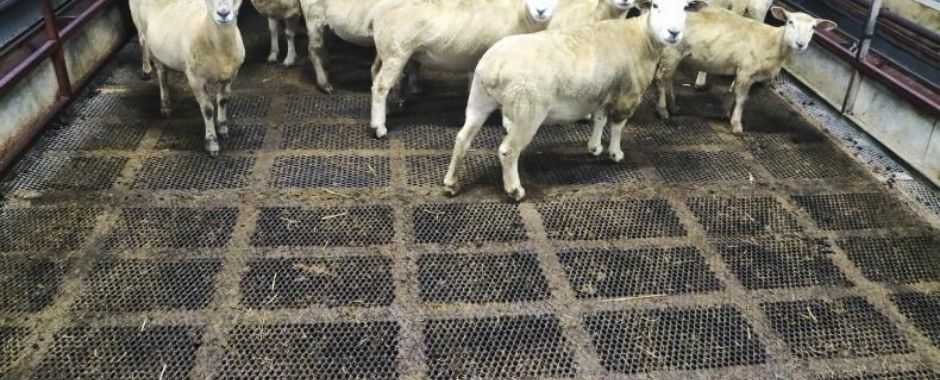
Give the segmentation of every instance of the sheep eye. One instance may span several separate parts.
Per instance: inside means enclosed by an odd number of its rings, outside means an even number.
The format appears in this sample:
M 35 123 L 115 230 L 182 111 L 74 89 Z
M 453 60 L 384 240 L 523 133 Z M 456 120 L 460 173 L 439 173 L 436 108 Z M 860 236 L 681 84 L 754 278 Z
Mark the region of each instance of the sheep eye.
M 658 4 L 654 3 L 652 6 L 653 9 L 658 9 Z

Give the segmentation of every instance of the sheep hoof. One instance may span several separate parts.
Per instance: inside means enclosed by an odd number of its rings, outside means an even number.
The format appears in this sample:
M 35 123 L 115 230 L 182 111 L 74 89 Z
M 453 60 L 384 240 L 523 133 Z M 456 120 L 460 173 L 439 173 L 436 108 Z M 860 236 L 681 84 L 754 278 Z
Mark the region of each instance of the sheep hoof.
M 278 54 L 274 52 L 271 52 L 267 58 L 267 61 L 271 63 L 274 63 L 278 61 L 277 56 Z
M 220 147 L 218 142 L 217 139 L 207 139 L 205 142 L 205 148 L 211 157 L 216 157 L 218 156 L 220 151 Z
M 149 80 L 153 77 L 152 76 L 151 72 L 146 71 L 142 71 L 139 76 L 140 78 L 141 79 L 147 81 L 145 80 Z
M 160 112 L 161 116 L 165 118 L 171 116 L 171 108 L 168 106 L 162 106 L 160 110 Z
M 219 128 L 217 134 L 218 138 L 222 140 L 226 140 L 230 137 L 229 129 L 227 124 L 222 124 Z
M 453 197 L 457 195 L 460 189 L 458 184 L 447 185 L 445 182 L 444 189 L 444 195 L 449 197 Z
M 525 192 L 524 188 L 520 187 L 518 187 L 511 189 L 507 190 L 507 195 L 515 201 L 518 202 L 523 200 L 525 196 Z
M 611 151 L 609 155 L 610 158 L 613 162 L 618 163 L 622 162 L 624 158 L 624 153 L 621 151 Z
M 324 83 L 326 84 L 319 84 L 319 86 L 324 93 L 328 95 L 332 95 L 334 93 L 334 89 L 332 85 L 328 83 Z
M 660 118 L 664 120 L 668 120 L 670 117 L 670 111 L 665 108 L 657 108 L 657 114 Z
M 600 156 L 603 152 L 603 146 L 600 144 L 594 145 L 592 144 L 588 146 L 589 152 L 594 156 Z
M 294 65 L 296 60 L 296 58 L 289 58 L 282 62 L 285 67 L 290 67 Z
M 375 133 L 376 137 L 380 139 L 385 137 L 387 133 L 387 130 L 385 126 L 380 126 L 375 128 Z
M 732 133 L 738 135 L 743 134 L 743 126 L 739 124 L 737 125 L 733 125 L 732 128 Z
M 705 91 L 708 87 L 707 82 L 701 82 L 703 83 L 696 82 L 693 86 L 694 89 L 698 91 Z

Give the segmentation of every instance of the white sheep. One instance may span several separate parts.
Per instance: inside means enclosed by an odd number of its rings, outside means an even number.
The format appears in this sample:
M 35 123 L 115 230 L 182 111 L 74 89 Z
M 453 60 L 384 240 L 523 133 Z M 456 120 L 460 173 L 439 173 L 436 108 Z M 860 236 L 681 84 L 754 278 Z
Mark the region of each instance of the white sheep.
M 283 19 L 287 46 L 287 52 L 283 63 L 286 67 L 294 64 L 296 59 L 295 38 L 298 20 L 302 13 L 301 6 L 299 0 L 251 0 L 252 4 L 262 17 L 267 18 L 270 32 L 270 52 L 267 58 L 268 62 L 277 62 L 280 51 L 279 40 L 279 21 Z
M 762 24 L 774 0 L 709 0 L 709 5 L 713 7 L 726 9 L 736 14 L 749 17 Z M 703 72 L 699 72 L 694 83 L 694 88 L 701 90 L 705 88 L 707 84 L 707 73 Z
M 508 132 L 498 151 L 502 167 L 504 188 L 511 198 L 520 200 L 526 195 L 518 177 L 518 158 L 543 123 L 563 123 L 579 120 L 587 113 L 610 115 L 609 155 L 613 161 L 620 162 L 624 157 L 620 144 L 622 129 L 641 101 L 642 96 L 653 80 L 660 56 L 665 47 L 677 44 L 682 39 L 687 9 L 694 12 L 707 3 L 696 0 L 643 0 L 640 6 L 649 10 L 639 17 L 622 20 L 609 20 L 570 29 L 561 29 L 508 37 L 497 43 L 483 56 L 475 70 L 466 111 L 465 123 L 456 138 L 452 159 L 444 183 L 447 193 L 454 194 L 458 191 L 458 170 L 466 152 L 490 113 L 501 107 Z M 600 135 L 592 136 L 589 148 L 600 147 Z
M 657 75 L 658 98 L 657 111 L 662 118 L 669 118 L 669 108 L 674 109 L 673 75 L 681 61 L 689 62 L 696 69 L 712 74 L 735 75 L 733 90 L 735 98 L 731 119 L 733 133 L 743 133 L 741 121 L 743 106 L 747 99 L 750 88 L 755 82 L 771 80 L 778 75 L 786 59 L 794 52 L 802 52 L 808 47 L 815 30 L 831 30 L 837 26 L 833 21 L 815 18 L 804 13 L 790 13 L 779 7 L 773 7 L 771 11 L 775 18 L 787 22 L 782 27 L 775 27 L 741 17 L 722 9 L 711 9 L 689 16 L 687 24 L 687 37 L 674 49 L 668 49 L 663 56 Z
M 636 5 L 636 0 L 559 0 L 555 14 L 549 24 L 548 29 L 568 28 L 605 20 L 625 17 L 627 12 Z
M 377 54 L 373 72 L 371 120 L 370 125 L 381 139 L 386 133 L 386 103 L 388 92 L 397 82 L 410 59 L 429 67 L 450 71 L 471 71 L 489 47 L 506 36 L 537 31 L 545 29 L 554 12 L 558 0 L 384 0 L 371 11 L 370 17 Z
M 149 56 L 157 72 L 161 101 L 161 113 L 167 117 L 172 110 L 165 72 L 167 68 L 184 73 L 199 105 L 205 124 L 205 148 L 213 157 L 219 154 L 218 136 L 224 139 L 228 136 L 228 125 L 226 115 L 226 105 L 231 92 L 231 85 L 244 61 L 245 51 L 241 35 L 237 25 L 237 16 L 242 0 L 130 0 L 131 8 L 137 8 L 138 16 L 135 21 L 139 33 L 144 37 Z

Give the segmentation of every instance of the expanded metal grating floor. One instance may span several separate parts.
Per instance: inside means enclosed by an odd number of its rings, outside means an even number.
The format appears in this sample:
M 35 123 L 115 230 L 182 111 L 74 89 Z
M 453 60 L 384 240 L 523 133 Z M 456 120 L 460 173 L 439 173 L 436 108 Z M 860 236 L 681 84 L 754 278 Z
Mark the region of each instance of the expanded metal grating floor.
M 497 116 L 486 124 L 468 156 L 461 195 L 447 199 L 440 188 L 463 112 L 465 78 L 428 77 L 429 92 L 390 116 L 388 139 L 375 140 L 368 129 L 370 53 L 348 47 L 333 57 L 337 94 L 325 97 L 312 86 L 310 64 L 288 69 L 252 60 L 244 67 L 231 108 L 233 131 L 216 160 L 201 152 L 202 123 L 192 99 L 180 97 L 174 118 L 159 118 L 155 84 L 137 79 L 137 46 L 132 43 L 113 60 L 89 93 L 56 119 L 0 183 L 0 375 L 2 379 L 576 379 L 940 379 L 940 234 L 928 215 L 919 214 L 805 119 L 788 102 L 765 86 L 757 88 L 745 116 L 745 135 L 731 135 L 726 122 L 686 115 L 660 122 L 647 101 L 624 132 L 625 161 L 618 165 L 587 154 L 588 123 L 544 127 L 519 165 L 530 199 L 515 205 L 503 194 L 496 149 L 503 135 Z M 698 94 L 681 87 L 680 100 L 718 104 L 727 83 L 716 81 L 711 92 Z M 249 45 L 249 58 L 263 57 L 267 42 Z

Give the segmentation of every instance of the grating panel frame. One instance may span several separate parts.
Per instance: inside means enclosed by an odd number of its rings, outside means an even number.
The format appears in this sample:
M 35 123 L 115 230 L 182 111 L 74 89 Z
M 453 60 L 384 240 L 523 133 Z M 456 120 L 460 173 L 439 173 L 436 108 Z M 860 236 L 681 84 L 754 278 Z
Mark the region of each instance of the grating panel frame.
M 389 245 L 394 234 L 392 207 L 386 206 L 349 206 L 343 207 L 302 209 L 298 207 L 272 207 L 262 208 L 257 224 L 256 230 L 251 239 L 251 245 L 259 247 L 302 246 L 319 246 L 324 247 Z
M 281 127 L 281 149 L 314 149 L 337 150 L 370 149 L 389 149 L 389 139 L 379 139 L 375 138 L 374 132 L 365 124 L 352 124 L 326 123 L 318 121 L 305 121 L 288 122 Z
M 20 257 L 5 257 L 0 262 L 0 311 L 4 312 L 25 313 L 31 313 L 41 311 L 51 304 L 53 297 L 58 293 L 61 282 L 67 266 L 46 258 Z
M 159 101 L 158 97 L 146 96 L 127 96 L 111 94 L 98 94 L 81 101 L 80 101 L 71 106 L 67 112 L 81 118 L 125 117 L 126 118 L 145 119 L 156 118 L 159 114 Z
M 459 173 L 460 182 L 463 186 L 480 185 L 495 187 L 501 186 L 502 180 L 502 170 L 498 157 L 494 154 L 469 154 L 466 155 Z M 436 155 L 434 156 L 416 156 L 406 157 L 407 181 L 408 185 L 419 187 L 441 187 L 452 157 L 444 155 Z
M 535 154 L 522 156 L 521 165 L 527 173 L 526 177 L 536 183 L 558 185 L 589 185 L 612 184 L 629 184 L 642 182 L 644 178 L 640 165 L 629 160 L 625 160 L 619 163 L 612 162 L 605 156 L 601 158 L 595 157 L 588 154 Z M 498 165 L 500 160 L 494 156 Z
M 91 208 L 50 207 L 48 208 L 0 208 L 0 252 L 17 251 L 60 252 L 78 249 L 92 231 L 95 223 L 95 218 L 100 210 Z
M 226 109 L 228 118 L 232 119 L 249 118 L 263 118 L 267 115 L 272 99 L 267 96 L 236 96 L 231 98 L 228 108 Z
M 450 244 L 496 242 L 512 242 L 526 240 L 526 232 L 517 205 L 494 203 L 449 203 L 447 204 L 429 204 L 412 208 L 412 217 L 414 225 L 414 238 L 416 243 L 433 243 Z
M 543 300 L 549 296 L 548 285 L 540 269 L 538 260 L 535 254 L 524 252 L 515 252 L 507 254 L 461 254 L 439 253 L 421 255 L 417 261 L 418 266 L 417 281 L 420 287 L 420 297 L 424 302 L 439 303 L 466 303 L 519 302 Z
M 217 259 L 190 259 L 178 261 L 171 261 L 148 259 L 105 259 L 95 263 L 85 284 L 84 293 L 73 306 L 77 310 L 96 312 L 119 313 L 161 310 L 196 310 L 206 308 L 211 301 L 215 292 L 215 278 L 222 268 L 221 261 Z
M 797 221 L 783 206 L 772 197 L 707 197 L 689 198 L 685 202 L 709 235 L 724 236 L 747 235 L 768 235 L 784 233 L 793 233 L 801 231 Z
M 162 190 L 203 190 L 241 188 L 247 185 L 250 172 L 255 162 L 255 157 L 235 157 L 229 156 L 213 157 L 203 154 L 191 156 L 176 156 L 145 158 L 132 186 L 135 189 Z
M 723 145 L 724 143 L 720 135 L 713 130 L 704 120 L 687 117 L 674 117 L 664 122 L 657 120 L 653 123 L 645 124 L 630 123 L 637 126 L 632 130 L 626 129 L 628 144 L 640 146 L 683 146 L 706 145 Z
M 906 317 L 911 322 L 926 336 L 927 336 L 935 347 L 940 347 L 940 293 L 901 292 L 891 295 L 891 300 Z
M 870 373 L 847 377 L 831 378 L 827 380 L 940 380 L 940 373 L 934 372 L 926 369 L 924 370 L 918 370 L 898 372 L 882 373 Z
M 280 156 L 275 159 L 268 183 L 269 187 L 280 188 L 336 187 L 347 188 L 376 188 L 389 186 L 390 176 L 390 160 L 386 157 L 372 157 L 338 156 Z
M 731 181 L 736 182 L 747 182 L 756 176 L 750 171 L 745 163 L 747 161 L 741 154 L 733 152 L 658 152 L 649 156 L 652 163 L 663 180 L 668 183 L 706 183 Z
M 831 179 L 838 178 L 858 180 L 863 180 L 867 178 L 862 169 L 853 161 L 842 153 L 829 146 L 811 148 L 789 149 L 772 148 L 760 149 L 751 147 L 751 150 L 760 163 L 777 179 Z
M 218 248 L 224 246 L 230 239 L 238 213 L 238 208 L 220 207 L 205 208 L 171 207 L 157 207 L 153 208 L 122 208 L 119 222 L 103 243 L 107 249 L 172 248 Z
M 155 150 L 178 151 L 196 152 L 204 155 L 205 124 L 201 119 L 185 119 L 181 120 L 173 119 L 167 122 L 159 138 L 154 147 Z M 262 122 L 251 120 L 230 119 L 229 134 L 228 139 L 220 139 L 219 143 L 224 151 L 248 151 L 261 149 L 265 132 L 265 126 Z
M 156 379 L 162 375 L 163 380 L 187 379 L 194 364 L 196 351 L 202 342 L 201 331 L 195 327 L 180 325 L 151 325 L 142 330 L 139 326 L 118 327 L 114 326 L 96 328 L 85 326 L 68 327 L 56 333 L 50 350 L 41 363 L 35 375 L 36 380 L 105 378 L 119 380 Z
M 35 146 L 37 150 L 63 151 L 134 150 L 140 143 L 147 129 L 147 123 L 127 123 L 109 122 L 98 120 L 76 120 L 71 122 L 54 122 L 39 139 Z
M 469 319 L 431 320 L 425 326 L 426 353 L 431 379 L 483 378 L 490 379 L 562 377 L 573 377 L 576 366 L 567 341 L 563 336 L 558 320 L 552 316 L 525 315 L 521 316 Z
M 18 354 L 24 347 L 23 341 L 28 332 L 27 328 L 14 326 L 6 326 L 0 325 L 0 371 L 5 371 L 13 362 Z
M 722 289 L 722 285 L 708 267 L 702 254 L 695 247 L 678 247 L 674 248 L 646 248 L 626 250 L 608 249 L 595 249 L 563 252 L 558 255 L 577 298 L 615 298 L 645 295 L 668 295 L 718 291 Z
M 600 356 L 601 364 L 610 371 L 631 374 L 662 370 L 689 370 L 765 363 L 768 357 L 763 344 L 741 313 L 729 305 L 702 309 L 686 309 L 672 308 L 652 310 L 638 310 L 606 312 L 585 316 L 585 325 Z
M 254 309 L 302 308 L 312 306 L 322 306 L 329 307 L 346 306 L 365 307 L 390 306 L 394 298 L 394 288 L 391 271 L 392 259 L 382 256 L 359 256 L 339 258 L 279 258 L 252 260 L 248 265 L 248 270 L 241 281 L 242 305 Z
M 0 182 L 0 191 L 21 190 L 102 190 L 111 188 L 123 169 L 128 159 L 124 157 L 113 156 L 107 157 L 90 157 L 55 155 L 41 155 L 29 154 L 19 161 L 11 171 L 10 175 Z
M 793 195 L 792 199 L 811 216 L 821 230 L 844 230 L 912 226 L 915 219 L 901 210 L 904 208 L 885 193 L 849 193 L 842 194 Z
M 940 281 L 940 263 L 937 259 L 940 255 L 940 240 L 933 236 L 915 236 L 911 237 L 881 238 L 872 238 L 860 237 L 844 239 L 837 242 L 850 259 L 860 268 L 864 276 L 872 281 L 899 284 L 904 283 L 914 283 L 928 281 Z
M 282 379 L 398 379 L 397 357 L 399 325 L 394 321 L 371 322 L 264 325 L 238 325 L 229 332 L 225 355 L 220 364 L 219 380 Z
M 536 204 L 537 209 L 542 216 L 549 240 L 605 240 L 629 238 L 631 239 L 661 237 L 684 236 L 686 232 L 679 219 L 665 199 L 647 199 L 643 200 L 615 201 L 568 201 Z
M 832 252 L 830 243 L 821 239 L 766 239 L 730 239 L 715 243 L 724 261 L 744 287 L 750 290 L 791 288 L 815 286 L 834 286 L 849 287 L 853 285 L 833 262 L 830 256 Z
M 770 326 L 787 344 L 794 355 L 800 358 L 815 359 L 848 358 L 907 353 L 913 350 L 901 335 L 900 331 L 881 313 L 861 297 L 846 297 L 833 300 L 806 300 L 763 303 L 761 306 L 768 318 Z
M 291 96 L 287 98 L 286 115 L 289 119 L 308 118 L 323 118 L 338 117 L 360 119 L 369 118 L 371 101 L 370 95 L 366 94 L 336 94 L 329 96 L 310 95 L 309 94 Z
M 454 148 L 456 137 L 462 125 L 447 125 L 418 123 L 396 126 L 390 132 L 392 136 L 400 136 L 405 148 L 415 150 L 445 150 L 449 151 Z M 484 125 L 473 140 L 472 148 L 496 150 L 503 140 L 505 133 L 501 126 Z

